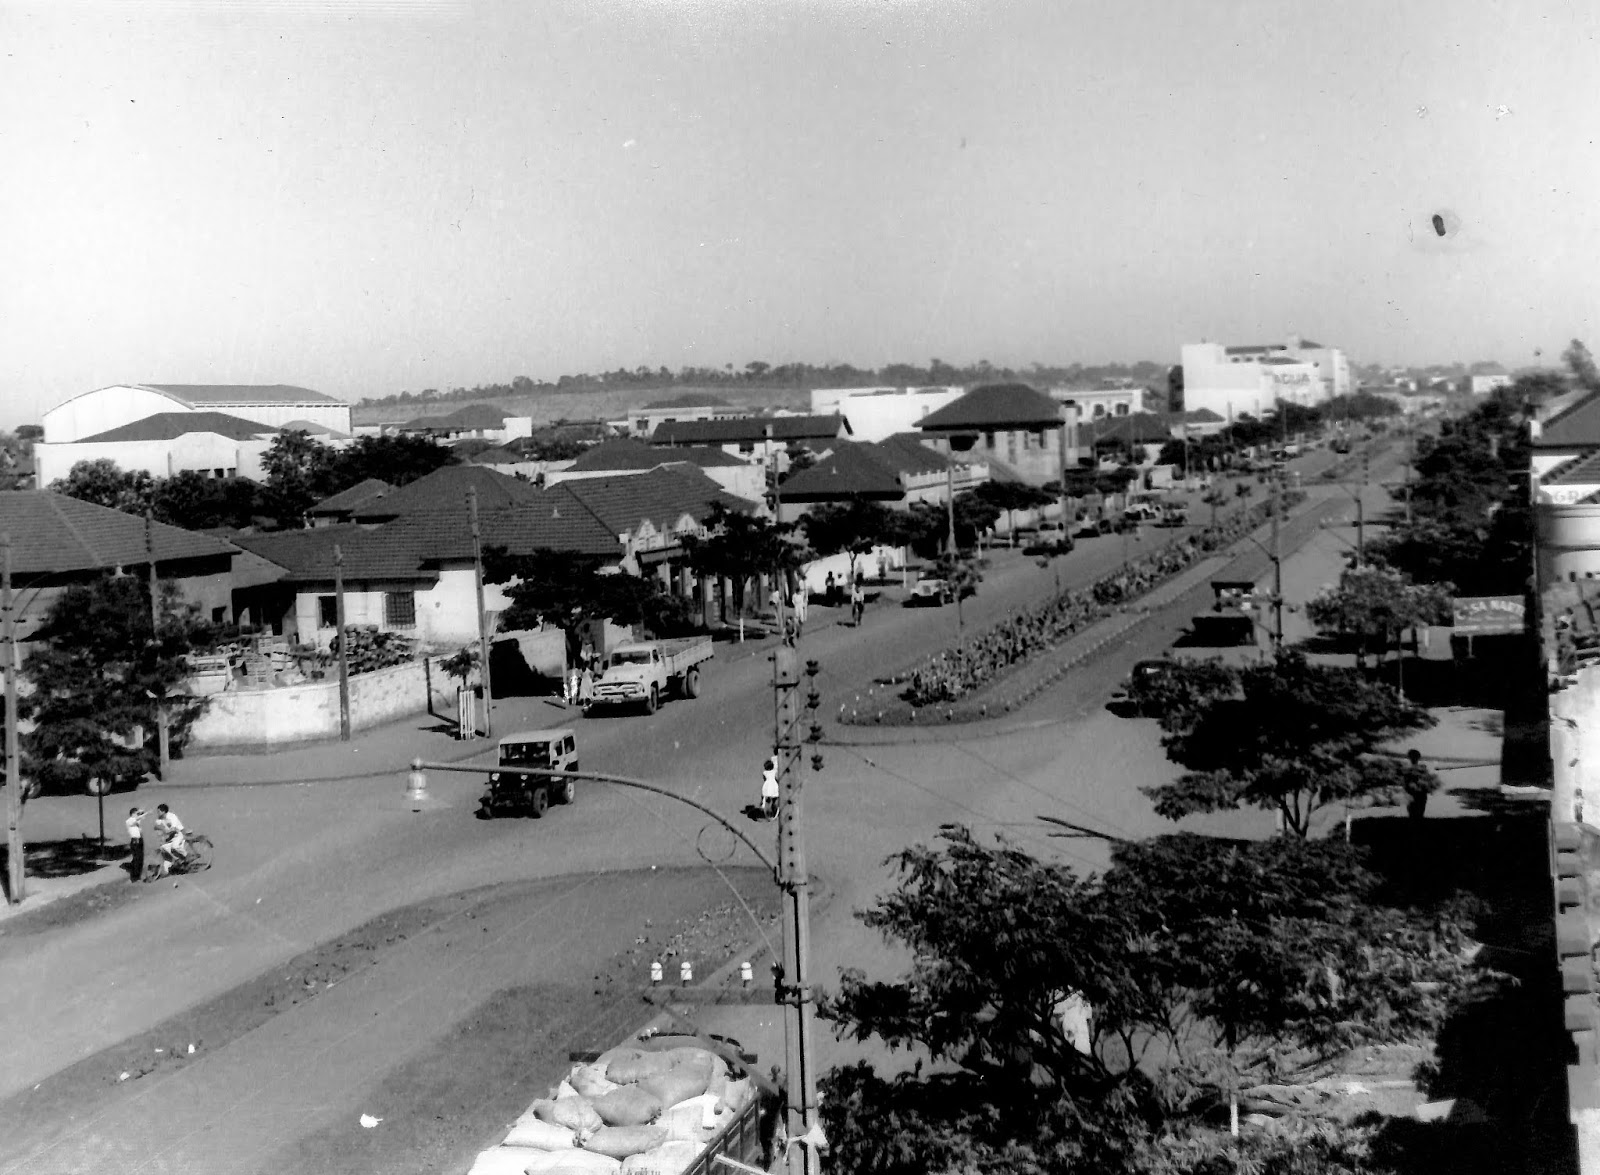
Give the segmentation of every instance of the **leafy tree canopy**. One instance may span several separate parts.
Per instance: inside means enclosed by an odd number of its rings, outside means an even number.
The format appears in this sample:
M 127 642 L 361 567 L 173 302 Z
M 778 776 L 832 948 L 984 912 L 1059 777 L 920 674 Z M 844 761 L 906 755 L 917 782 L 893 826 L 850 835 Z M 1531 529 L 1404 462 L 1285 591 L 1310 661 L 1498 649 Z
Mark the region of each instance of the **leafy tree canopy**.
M 905 529 L 903 516 L 880 503 L 853 498 L 847 502 L 819 504 L 808 511 L 801 521 L 808 545 L 819 555 L 847 552 L 850 557 L 849 580 L 854 582 L 857 557 L 868 553 L 876 546 L 895 544 L 903 540 Z
M 61 494 L 98 505 L 135 514 L 142 514 L 150 507 L 154 480 L 144 471 L 123 471 L 113 460 L 102 458 L 74 463 L 66 478 L 52 482 L 48 488 Z
M 1145 788 L 1159 814 L 1174 821 L 1192 814 L 1252 806 L 1280 812 L 1286 829 L 1299 838 L 1307 837 L 1313 815 L 1328 804 L 1388 798 L 1418 787 L 1395 758 L 1374 753 L 1401 735 L 1431 727 L 1437 721 L 1425 710 L 1395 696 L 1393 691 L 1356 670 L 1310 664 L 1302 654 L 1291 652 L 1239 672 L 1240 696 L 1211 699 L 1186 726 L 1174 724 L 1163 739 L 1169 758 L 1188 770 L 1176 782 Z
M 19 715 L 33 726 L 21 738 L 28 774 L 48 790 L 82 791 L 95 781 L 105 789 L 120 781 L 135 780 L 156 767 L 156 750 L 144 745 L 129 747 L 123 743 L 139 725 L 150 735 L 155 731 L 157 699 L 165 698 L 188 678 L 184 654 L 210 643 L 213 633 L 192 608 L 181 604 L 168 584 L 161 593 L 160 627 L 153 633 L 147 582 L 139 576 L 121 576 L 68 587 L 52 604 L 45 623 L 47 641 L 29 656 L 23 670 L 34 688 L 19 698 Z M 200 708 L 193 700 L 173 699 L 168 706 L 173 745 L 182 747 L 187 729 Z
M 1459 905 L 1421 912 L 1383 906 L 1358 850 L 1341 842 L 1233 841 L 1182 834 L 1117 845 L 1105 875 L 1085 878 L 1006 843 L 981 843 L 968 829 L 949 826 L 937 847 L 917 846 L 892 857 L 897 885 L 858 917 L 912 956 L 907 973 L 882 981 L 848 969 L 824 1010 L 839 1036 L 925 1050 L 939 1071 L 916 1070 L 885 1081 L 864 1064 L 836 1070 L 824 1082 L 823 1115 L 840 1169 L 896 1174 L 948 1170 L 1062 1172 L 1092 1170 L 1167 1171 L 1163 1138 L 1198 1125 L 1217 1098 L 1247 1080 L 1281 1076 L 1319 1056 L 1361 1043 L 1400 1040 L 1437 1025 L 1448 1001 L 1468 983 L 1468 919 Z M 1066 1028 L 1062 1012 L 1074 995 L 1086 999 L 1094 1014 L 1081 1048 Z
M 512 605 L 500 616 L 500 626 L 507 630 L 534 628 L 547 623 L 562 629 L 568 636 L 569 651 L 576 648 L 585 627 L 595 620 L 609 619 L 620 623 L 644 623 L 651 600 L 662 593 L 658 583 L 621 572 L 606 572 L 600 558 L 568 552 L 544 550 L 514 556 L 503 547 L 487 547 L 484 551 L 484 574 L 486 582 L 504 584 Z
M 1403 574 L 1388 567 L 1354 567 L 1344 570 L 1338 586 L 1323 592 L 1306 604 L 1307 616 L 1322 631 L 1359 640 L 1359 656 L 1364 657 L 1368 641 L 1376 641 L 1382 650 L 1401 631 L 1418 626 L 1447 623 L 1451 617 L 1452 586 L 1448 584 L 1411 584 Z

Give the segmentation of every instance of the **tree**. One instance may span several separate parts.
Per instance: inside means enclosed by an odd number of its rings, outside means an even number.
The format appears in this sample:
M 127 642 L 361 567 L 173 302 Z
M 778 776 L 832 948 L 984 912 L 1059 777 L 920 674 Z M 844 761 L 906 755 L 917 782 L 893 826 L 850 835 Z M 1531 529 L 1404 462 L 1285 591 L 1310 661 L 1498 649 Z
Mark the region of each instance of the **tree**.
M 317 488 L 321 490 L 320 497 L 339 492 L 370 478 L 380 479 L 396 486 L 406 485 L 444 466 L 458 463 L 459 455 L 451 449 L 425 436 L 406 434 L 394 436 L 360 436 L 346 449 L 329 455 L 327 472 Z
M 809 546 L 820 556 L 846 552 L 849 556 L 848 583 L 855 583 L 857 557 L 870 553 L 876 546 L 892 544 L 903 531 L 898 514 L 880 503 L 854 498 L 844 503 L 824 503 L 812 508 L 802 517 L 801 524 Z
M 1562 357 L 1579 386 L 1590 392 L 1600 391 L 1600 371 L 1586 345 L 1578 339 L 1572 339 Z
M 1469 982 L 1468 919 L 1459 905 L 1416 911 L 1383 906 L 1358 849 L 1340 842 L 1235 841 L 1184 834 L 1116 844 L 1105 875 L 1086 878 L 1002 842 L 982 843 L 965 827 L 946 826 L 937 847 L 917 846 L 892 856 L 896 886 L 857 917 L 912 957 L 906 974 L 877 981 L 851 968 L 821 1008 L 839 1036 L 926 1050 L 938 1071 L 915 1070 L 885 1081 L 864 1064 L 834 1070 L 825 1078 L 821 1112 L 839 1169 L 876 1172 L 1162 1170 L 1148 1150 L 1175 1129 L 1204 1129 L 1204 1113 L 1249 1080 L 1294 1070 L 1297 1064 L 1362 1043 L 1405 1039 L 1437 1025 L 1450 999 Z M 1093 1014 L 1080 1039 L 1062 1015 L 1076 996 Z
M 1447 584 L 1413 585 L 1401 573 L 1386 567 L 1354 567 L 1344 570 L 1338 586 L 1324 591 L 1306 604 L 1307 617 L 1322 631 L 1357 640 L 1357 665 L 1363 666 L 1369 642 L 1377 641 L 1380 658 L 1404 630 L 1424 625 L 1446 623 L 1451 617 L 1451 586 Z
M 543 549 L 514 556 L 503 547 L 486 547 L 483 558 L 485 582 L 510 585 L 504 591 L 512 603 L 500 618 L 500 626 L 508 631 L 551 624 L 565 633 L 569 662 L 576 659 L 586 628 L 595 621 L 608 619 L 622 623 L 643 623 L 646 602 L 662 592 L 659 583 L 621 572 L 604 571 L 601 558 L 570 552 Z
M 1005 513 L 1008 521 L 1008 534 L 1014 543 L 1016 529 L 1014 515 L 1017 510 L 1037 509 L 1055 500 L 1055 496 L 1041 488 L 1024 483 L 986 481 L 971 491 L 977 499 Z
M 129 513 L 141 514 L 150 507 L 153 484 L 151 476 L 143 471 L 123 471 L 113 460 L 103 458 L 74 463 L 66 478 L 55 481 L 49 487 L 52 491 L 84 501 Z
M 315 440 L 305 430 L 282 430 L 274 439 L 262 459 L 262 466 L 281 518 L 299 520 L 311 506 L 329 493 L 334 456 L 329 447 Z
M 243 528 L 252 524 L 257 517 L 271 512 L 271 508 L 263 499 L 261 487 L 246 478 L 209 478 L 195 471 L 183 471 L 171 477 L 155 481 L 150 496 L 150 509 L 155 520 L 191 530 L 225 527 Z
M 157 751 L 131 739 L 136 729 L 156 731 L 156 705 L 189 677 L 184 654 L 209 644 L 213 633 L 192 608 L 179 603 L 169 584 L 161 594 L 159 629 L 153 631 L 147 581 L 141 577 L 119 576 L 67 587 L 52 605 L 45 621 L 45 646 L 30 655 L 23 670 L 33 688 L 19 699 L 19 715 L 33 726 L 21 737 L 29 774 L 47 789 L 98 793 L 138 779 L 157 766 Z M 166 702 L 173 746 L 181 747 L 199 707 L 197 700 L 181 699 Z
M 1395 758 L 1376 753 L 1395 738 L 1433 726 L 1436 719 L 1358 671 L 1310 664 L 1302 654 L 1289 652 L 1269 663 L 1240 670 L 1240 696 L 1212 699 L 1186 727 L 1174 724 L 1162 741 L 1169 758 L 1188 770 L 1176 782 L 1145 788 L 1159 814 L 1174 821 L 1192 814 L 1251 806 L 1280 812 L 1286 833 L 1305 839 L 1314 814 L 1329 804 L 1386 800 L 1417 787 Z
M 949 508 L 941 503 L 913 502 L 906 514 L 906 540 L 923 558 L 932 558 L 947 545 L 949 526 Z M 975 491 L 965 491 L 955 495 L 954 502 L 955 537 L 958 548 L 965 550 L 976 547 L 979 536 L 991 528 L 1001 513 L 1001 508 L 976 495 Z
M 705 536 L 685 535 L 680 540 L 689 566 L 699 574 L 727 579 L 733 586 L 735 611 L 743 613 L 746 582 L 758 575 L 779 576 L 798 571 L 808 555 L 805 546 L 793 540 L 796 524 L 780 524 L 744 511 L 731 510 L 716 502 L 706 522 Z

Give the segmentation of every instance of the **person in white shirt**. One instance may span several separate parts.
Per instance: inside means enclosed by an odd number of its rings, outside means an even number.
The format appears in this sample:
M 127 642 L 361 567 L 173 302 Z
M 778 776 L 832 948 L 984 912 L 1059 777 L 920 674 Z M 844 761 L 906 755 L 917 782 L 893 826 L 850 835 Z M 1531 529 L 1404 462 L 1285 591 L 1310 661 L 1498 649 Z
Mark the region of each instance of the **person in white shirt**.
M 777 818 L 780 789 L 775 761 L 769 757 L 764 763 L 761 794 L 762 798 L 761 810 L 764 817 L 769 820 Z
M 158 849 L 162 858 L 157 877 L 167 876 L 173 863 L 187 858 L 187 844 L 183 822 L 164 803 L 157 807 L 157 817 L 154 826 L 163 839 Z
M 142 822 L 147 813 L 135 806 L 130 811 L 125 823 L 129 839 L 130 856 L 129 865 L 130 880 L 136 882 L 142 880 L 144 872 L 144 844 Z

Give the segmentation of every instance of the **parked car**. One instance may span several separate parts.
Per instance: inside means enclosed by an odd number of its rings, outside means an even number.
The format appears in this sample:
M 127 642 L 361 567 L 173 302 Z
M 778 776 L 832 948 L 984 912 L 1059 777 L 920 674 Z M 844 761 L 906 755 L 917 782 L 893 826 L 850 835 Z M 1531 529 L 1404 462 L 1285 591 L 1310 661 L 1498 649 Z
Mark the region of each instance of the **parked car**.
M 1078 532 L 1078 538 L 1091 538 L 1114 533 L 1115 522 L 1109 517 L 1102 516 L 1087 518 Z
M 514 733 L 499 740 L 497 769 L 489 774 L 488 787 L 480 802 L 480 815 L 489 818 L 501 813 L 516 812 L 542 817 L 549 803 L 570 804 L 575 800 L 575 779 L 555 779 L 546 772 L 576 772 L 579 768 L 575 733 L 570 727 Z
M 1065 524 L 1058 522 L 1041 524 L 1024 548 L 1024 553 L 1030 555 L 1055 555 L 1068 553 L 1076 548 Z
M 919 579 L 913 586 L 906 602 L 908 606 L 940 606 L 955 601 L 955 592 L 946 579 L 935 577 L 925 577 Z M 964 586 L 961 592 L 961 598 L 968 598 L 976 594 L 976 588 L 969 584 Z
M 1128 678 L 1112 698 L 1112 704 L 1124 706 L 1139 716 L 1157 716 L 1150 712 L 1150 703 L 1162 683 L 1171 676 L 1175 664 L 1171 659 L 1141 660 L 1133 666 Z

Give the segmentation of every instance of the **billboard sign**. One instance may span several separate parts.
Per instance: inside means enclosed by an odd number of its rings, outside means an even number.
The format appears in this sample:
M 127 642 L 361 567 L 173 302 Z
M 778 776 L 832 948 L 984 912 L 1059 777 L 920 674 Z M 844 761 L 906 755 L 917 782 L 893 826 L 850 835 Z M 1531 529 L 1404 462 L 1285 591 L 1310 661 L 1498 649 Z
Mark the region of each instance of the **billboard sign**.
M 1455 633 L 1466 635 L 1518 634 L 1525 631 L 1525 602 L 1520 596 L 1491 596 L 1487 597 L 1458 597 L 1453 600 L 1453 618 Z

